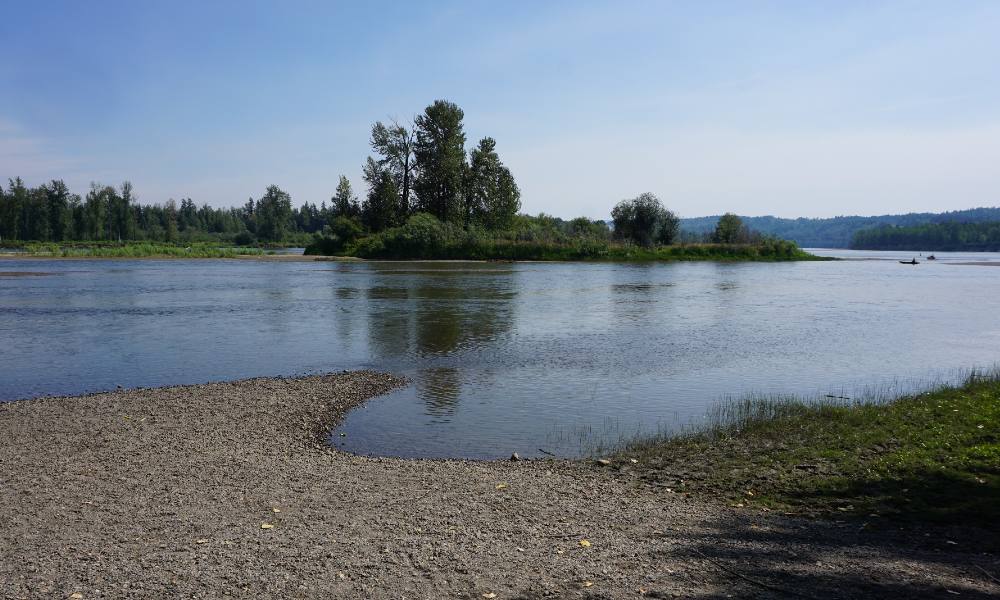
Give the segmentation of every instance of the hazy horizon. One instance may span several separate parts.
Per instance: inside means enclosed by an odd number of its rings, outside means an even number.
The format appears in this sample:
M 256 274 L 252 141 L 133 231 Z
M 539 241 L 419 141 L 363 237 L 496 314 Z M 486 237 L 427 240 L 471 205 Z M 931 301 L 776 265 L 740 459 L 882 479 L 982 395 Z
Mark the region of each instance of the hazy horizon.
M 521 186 L 523 212 L 606 218 L 614 202 L 650 190 L 684 218 L 732 212 L 748 216 L 821 217 L 951 211 L 1000 204 L 1000 74 L 992 60 L 1000 54 L 1000 4 L 987 2 L 943 3 L 904 2 L 815 4 L 781 3 L 503 3 L 379 3 L 362 7 L 303 2 L 287 8 L 259 3 L 173 3 L 167 6 L 109 2 L 94 6 L 55 1 L 44 6 L 11 5 L 0 30 L 0 178 L 21 176 L 30 186 L 58 177 L 82 194 L 93 180 L 112 185 L 130 179 L 144 204 L 191 197 L 198 205 L 239 206 L 273 182 L 289 192 L 295 204 L 328 201 L 342 172 L 363 196 L 361 172 L 373 120 L 409 119 L 438 97 L 463 107 L 469 147 L 488 134 Z

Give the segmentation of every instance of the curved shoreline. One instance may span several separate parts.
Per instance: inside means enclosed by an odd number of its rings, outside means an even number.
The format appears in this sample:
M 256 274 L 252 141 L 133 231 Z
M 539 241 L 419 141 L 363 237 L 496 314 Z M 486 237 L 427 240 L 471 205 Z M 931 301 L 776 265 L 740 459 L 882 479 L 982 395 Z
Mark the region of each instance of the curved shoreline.
M 359 457 L 342 453 L 322 442 L 323 435 L 352 407 L 403 384 L 400 378 L 371 371 L 295 378 L 262 378 L 224 383 L 107 392 L 75 397 L 49 397 L 0 403 L 0 593 L 2 598 L 101 598 L 248 595 L 271 597 L 455 597 L 478 598 L 601 597 L 620 598 L 723 595 L 781 597 L 780 593 L 749 580 L 781 589 L 807 589 L 822 597 L 890 596 L 937 597 L 947 588 L 975 598 L 1000 591 L 970 565 L 985 564 L 981 554 L 917 534 L 860 530 L 851 524 L 802 520 L 730 507 L 641 485 L 625 465 L 600 466 L 569 460 L 510 461 L 416 460 Z

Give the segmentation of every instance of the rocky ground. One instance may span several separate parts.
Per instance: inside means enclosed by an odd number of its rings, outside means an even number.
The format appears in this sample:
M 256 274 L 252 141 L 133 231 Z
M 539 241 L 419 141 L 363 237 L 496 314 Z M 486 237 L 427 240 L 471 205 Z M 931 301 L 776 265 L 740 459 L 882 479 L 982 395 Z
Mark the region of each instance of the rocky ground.
M 342 454 L 324 445 L 324 434 L 348 408 L 401 384 L 397 378 L 369 371 L 298 379 L 269 379 L 0 403 L 0 597 L 9 598 L 279 597 L 380 598 L 543 598 L 786 597 L 827 598 L 884 597 L 988 597 L 1000 594 L 1000 561 L 944 531 L 901 531 L 894 527 L 861 528 L 854 522 L 808 521 L 726 505 L 645 486 L 625 469 L 563 460 L 508 462 L 428 461 L 364 458 Z

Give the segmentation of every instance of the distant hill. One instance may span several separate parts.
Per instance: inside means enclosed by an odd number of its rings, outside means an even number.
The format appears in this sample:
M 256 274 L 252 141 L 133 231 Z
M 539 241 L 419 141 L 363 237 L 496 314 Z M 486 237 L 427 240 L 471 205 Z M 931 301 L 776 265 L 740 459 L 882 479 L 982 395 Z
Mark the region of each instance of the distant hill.
M 830 218 L 801 218 L 793 219 L 768 216 L 742 218 L 747 226 L 756 231 L 794 241 L 801 247 L 848 248 L 856 231 L 888 225 L 908 227 L 945 222 L 976 223 L 1000 221 L 1000 207 L 987 208 L 978 208 L 940 213 L 914 213 L 865 217 L 859 216 L 841 216 Z M 681 231 L 697 234 L 714 231 L 719 215 L 703 217 L 681 219 Z
M 995 252 L 1000 251 L 1000 222 L 953 222 L 935 223 L 914 226 L 900 227 L 887 225 L 861 230 L 856 233 L 852 241 L 851 248 L 858 249 L 878 250 L 981 251 Z

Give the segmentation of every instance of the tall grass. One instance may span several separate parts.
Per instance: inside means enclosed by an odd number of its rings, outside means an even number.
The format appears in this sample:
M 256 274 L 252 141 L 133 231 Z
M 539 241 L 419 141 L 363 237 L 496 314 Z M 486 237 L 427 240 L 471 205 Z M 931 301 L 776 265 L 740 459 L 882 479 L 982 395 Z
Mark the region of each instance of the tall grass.
M 770 424 L 781 419 L 809 416 L 817 418 L 830 417 L 844 408 L 876 406 L 883 406 L 907 397 L 930 394 L 948 389 L 972 386 L 976 384 L 1000 382 L 1000 365 L 989 368 L 961 370 L 945 380 L 940 378 L 902 385 L 898 380 L 888 383 L 864 386 L 850 396 L 826 394 L 810 398 L 792 395 L 749 393 L 737 396 L 725 396 L 707 409 L 705 422 L 684 432 L 688 434 L 707 434 L 711 436 L 721 436 L 752 429 L 763 424 Z M 660 432 L 660 436 L 667 437 L 671 434 Z
M 970 370 L 962 376 L 931 382 L 919 388 L 894 384 L 866 388 L 854 397 L 837 395 L 808 399 L 793 396 L 747 395 L 723 399 L 708 411 L 705 421 L 691 428 L 638 437 L 619 448 L 618 458 L 633 460 L 645 481 L 687 492 L 697 491 L 735 501 L 737 506 L 783 506 L 808 512 L 887 516 L 961 524 L 980 523 L 995 527 L 1000 521 L 1000 440 L 996 423 L 1000 422 L 1000 369 Z
M 84 245 L 64 245 L 52 243 L 32 243 L 24 246 L 25 253 L 30 255 L 69 258 L 229 258 L 247 255 L 260 255 L 265 252 L 258 248 L 244 248 L 222 247 L 209 244 L 193 244 L 185 246 L 157 243 L 142 242 L 136 243 Z

